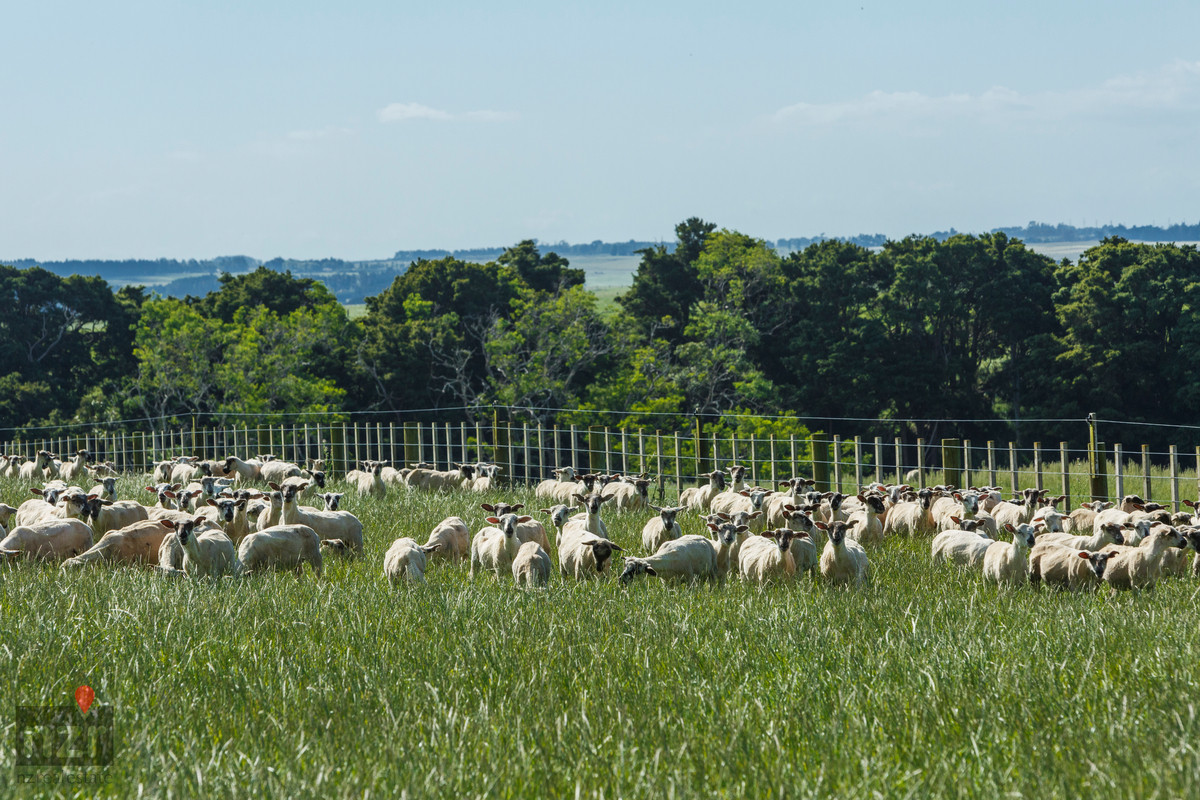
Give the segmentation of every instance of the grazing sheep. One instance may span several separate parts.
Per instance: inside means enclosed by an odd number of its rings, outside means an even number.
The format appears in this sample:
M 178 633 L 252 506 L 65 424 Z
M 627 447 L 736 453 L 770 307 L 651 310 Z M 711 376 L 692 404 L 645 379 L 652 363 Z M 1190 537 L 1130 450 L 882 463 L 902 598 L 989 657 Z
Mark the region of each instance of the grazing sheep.
M 302 477 L 302 470 L 297 464 L 276 460 L 271 460 L 263 463 L 259 473 L 259 479 L 268 483 L 282 483 L 285 479 L 293 477 Z
M 44 561 L 58 561 L 77 556 L 93 547 L 93 532 L 89 526 L 77 519 L 46 519 L 23 526 L 14 527 L 8 534 L 0 538 L 0 558 L 10 559 L 21 557 Z
M 537 541 L 528 541 L 521 545 L 512 563 L 512 571 L 515 585 L 530 588 L 548 585 L 552 564 L 549 554 Z
M 807 534 L 784 528 L 764 532 L 760 535 L 748 537 L 740 549 L 738 566 L 741 577 L 747 581 L 762 584 L 785 581 L 791 579 L 799 569 L 792 551 L 793 542 L 796 538 L 807 540 L 815 554 L 815 547 Z
M 1013 534 L 1013 539 L 1011 544 L 1000 541 L 991 543 L 984 556 L 983 567 L 983 575 L 985 580 L 1002 585 L 1015 586 L 1028 582 L 1027 556 L 1029 550 L 1035 543 L 1035 529 L 1029 524 L 1014 525 L 1008 522 L 1003 529 Z
M 403 537 L 395 540 L 386 552 L 384 560 L 383 575 L 394 586 L 406 581 L 414 583 L 425 583 L 424 573 L 427 565 L 427 555 L 437 552 L 441 547 L 441 543 L 418 545 L 414 539 Z
M 660 507 L 651 505 L 650 507 L 659 512 L 659 516 L 652 518 L 645 523 L 642 532 L 642 540 L 645 551 L 649 554 L 653 554 L 666 542 L 683 536 L 681 528 L 676 520 L 678 513 L 683 510 L 683 506 L 669 507 Z
M 708 510 L 712 501 L 725 487 L 725 473 L 720 470 L 716 470 L 702 477 L 707 477 L 709 482 L 706 486 L 686 488 L 680 495 L 679 504 L 690 511 L 703 512 Z
M 497 578 L 511 570 L 511 566 L 522 544 L 516 534 L 517 523 L 533 519 L 527 516 L 520 517 L 510 513 L 501 517 L 489 516 L 486 521 L 497 527 L 486 527 L 477 532 L 471 542 L 469 578 L 474 579 L 477 571 L 489 571 L 494 573 Z
M 1188 541 L 1177 529 L 1165 526 L 1154 527 L 1140 546 L 1134 547 L 1107 546 L 1103 552 L 1111 552 L 1116 555 L 1109 562 L 1103 577 L 1114 595 L 1120 590 L 1153 588 L 1160 576 L 1162 557 L 1169 547 L 1183 548 Z
M 1029 577 L 1032 585 L 1037 589 L 1043 581 L 1049 585 L 1075 590 L 1097 587 L 1101 584 L 1108 560 L 1113 557 L 1114 553 L 1095 552 L 1070 548 L 1057 544 L 1038 541 L 1029 553 Z
M 458 561 L 468 557 L 470 546 L 470 533 L 466 522 L 458 516 L 452 516 L 444 519 L 435 526 L 427 540 L 426 547 L 437 547 L 426 551 L 433 558 L 444 559 L 452 561 Z
M 1038 543 L 1053 543 L 1076 550 L 1086 550 L 1092 552 L 1097 552 L 1107 545 L 1112 544 L 1123 545 L 1125 541 L 1123 534 L 1124 525 L 1111 522 L 1099 523 L 1096 532 L 1089 536 L 1072 535 L 1064 533 L 1046 533 L 1038 537 Z M 1135 527 L 1127 524 L 1129 529 Z
M 687 535 L 665 542 L 657 552 L 646 558 L 626 557 L 619 581 L 620 585 L 628 585 L 638 575 L 647 575 L 666 580 L 676 580 L 690 582 L 718 578 L 717 552 L 710 541 L 702 536 Z
M 174 530 L 174 523 L 166 520 L 143 520 L 121 529 L 107 533 L 89 549 L 76 557 L 68 559 L 62 565 L 64 569 L 77 568 L 92 564 L 106 563 L 115 564 L 154 564 L 157 560 L 159 549 L 165 536 Z
M 963 526 L 958 529 L 944 531 L 935 536 L 931 546 L 933 563 L 949 562 L 960 566 L 973 568 L 981 565 L 988 548 L 993 542 L 986 534 L 979 520 L 960 521 L 956 524 Z
M 363 547 L 363 525 L 357 517 L 349 512 L 341 511 L 329 512 L 303 508 L 298 503 L 298 493 L 294 484 L 282 488 L 281 524 L 306 526 L 316 531 L 321 541 L 341 541 L 353 555 L 361 555 Z
M 257 459 L 251 459 L 244 461 L 234 456 L 229 456 L 223 461 L 221 473 L 226 476 L 234 475 L 237 482 L 253 482 L 259 480 L 263 463 Z
M 846 535 L 848 530 L 854 527 L 851 523 L 836 521 L 831 523 L 816 523 L 818 528 L 828 533 L 828 539 L 820 558 L 820 571 L 825 578 L 835 585 L 849 583 L 860 586 L 869 580 L 870 568 L 866 552 L 859 543 Z
M 299 524 L 285 524 L 273 526 L 249 535 L 240 542 L 237 554 L 238 570 L 236 574 L 244 576 L 260 570 L 275 569 L 292 569 L 299 576 L 305 563 L 309 564 L 316 578 L 322 578 L 321 542 L 316 532 L 308 526 Z
M 558 554 L 561 572 L 564 578 L 572 577 L 578 580 L 604 574 L 607 570 L 613 552 L 623 552 L 623 548 L 612 542 L 589 531 L 583 527 L 569 522 L 563 528 L 559 542 Z
M 86 466 L 89 459 L 89 452 L 85 449 L 79 449 L 71 461 L 63 463 L 59 471 L 59 477 L 65 481 L 70 481 L 86 474 Z

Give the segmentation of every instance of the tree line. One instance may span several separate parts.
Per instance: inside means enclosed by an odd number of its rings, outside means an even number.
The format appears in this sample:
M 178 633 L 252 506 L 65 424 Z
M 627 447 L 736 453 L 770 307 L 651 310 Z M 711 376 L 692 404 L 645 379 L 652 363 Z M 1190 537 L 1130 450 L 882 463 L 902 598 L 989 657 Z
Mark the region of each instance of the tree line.
M 219 425 L 284 414 L 316 420 L 334 412 L 430 410 L 424 418 L 469 419 L 494 403 L 538 420 L 665 430 L 736 425 L 740 433 L 785 432 L 796 423 L 774 417 L 853 418 L 862 422 L 824 421 L 808 425 L 850 435 L 1082 442 L 1085 414 L 1143 423 L 1190 424 L 1200 406 L 1200 380 L 1189 361 L 1200 334 L 1200 256 L 1194 246 L 1146 245 L 1111 236 L 1077 260 L 1055 263 L 1002 232 L 935 238 L 915 235 L 874 248 L 831 239 L 782 255 L 764 241 L 693 217 L 676 226 L 676 242 L 645 247 L 631 287 L 604 309 L 566 258 L 524 240 L 486 263 L 446 257 L 416 260 L 384 290 L 366 299 L 366 315 L 352 320 L 332 292 L 318 280 L 263 268 L 247 274 L 223 274 L 215 291 L 179 299 L 155 296 L 136 286 L 113 291 L 100 277 L 60 276 L 40 268 L 0 267 L 0 284 L 10 304 L 0 323 L 0 429 L 162 417 Z M 1108 441 L 1191 444 L 1193 431 L 1140 426 L 1106 431 Z

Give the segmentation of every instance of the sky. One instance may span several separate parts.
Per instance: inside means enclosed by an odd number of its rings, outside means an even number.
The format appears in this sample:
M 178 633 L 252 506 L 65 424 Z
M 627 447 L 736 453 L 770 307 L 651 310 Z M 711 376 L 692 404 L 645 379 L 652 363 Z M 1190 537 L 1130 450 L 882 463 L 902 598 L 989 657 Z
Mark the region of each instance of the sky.
M 671 240 L 675 224 L 693 215 L 762 238 L 973 231 L 1029 222 L 1160 224 L 1200 221 L 1200 2 L 938 2 L 588 2 L 343 2 L 208 0 L 204 3 L 41 0 L 7 7 L 0 84 L 0 258 L 207 258 L 238 253 L 259 257 L 377 259 L 402 249 L 501 246 L 520 241 Z

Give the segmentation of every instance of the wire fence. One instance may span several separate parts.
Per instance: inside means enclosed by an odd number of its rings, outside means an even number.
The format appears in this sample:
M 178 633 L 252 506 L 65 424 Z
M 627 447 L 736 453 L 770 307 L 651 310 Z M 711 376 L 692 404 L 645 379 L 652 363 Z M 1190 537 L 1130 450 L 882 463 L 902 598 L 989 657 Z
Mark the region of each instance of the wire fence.
M 660 497 L 707 480 L 706 473 L 736 464 L 744 465 L 749 483 L 771 487 L 797 474 L 815 479 L 817 488 L 853 493 L 870 481 L 916 485 L 1003 486 L 1014 492 L 1031 486 L 1065 495 L 1067 505 L 1089 499 L 1112 499 L 1135 493 L 1180 507 L 1181 499 L 1197 497 L 1200 448 L 1154 452 L 1146 444 L 1130 448 L 1097 442 L 1075 449 L 1065 442 L 1018 447 L 1015 443 L 950 439 L 936 441 L 834 436 L 820 432 L 808 435 L 722 436 L 695 427 L 687 432 L 501 421 L 496 414 L 490 422 L 308 423 L 213 428 L 185 427 L 156 431 L 93 433 L 9 441 L 0 452 L 32 458 L 45 449 L 65 459 L 85 448 L 94 461 L 110 461 L 123 472 L 150 472 L 154 462 L 185 454 L 218 461 L 232 454 L 245 458 L 267 453 L 303 465 L 320 458 L 331 475 L 341 475 L 367 460 L 386 461 L 396 466 L 424 462 L 443 470 L 459 463 L 491 462 L 500 466 L 502 480 L 515 484 L 531 484 L 551 476 L 551 469 L 571 464 L 578 471 L 650 475 Z

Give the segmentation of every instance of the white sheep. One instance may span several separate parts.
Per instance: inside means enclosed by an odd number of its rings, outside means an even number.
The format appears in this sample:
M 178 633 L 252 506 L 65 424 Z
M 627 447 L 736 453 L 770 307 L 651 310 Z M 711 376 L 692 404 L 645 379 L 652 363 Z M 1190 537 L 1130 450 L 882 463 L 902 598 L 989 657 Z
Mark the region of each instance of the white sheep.
M 427 565 L 427 556 L 438 551 L 441 547 L 440 543 L 420 545 L 410 537 L 396 538 L 384 556 L 383 576 L 394 586 L 406 581 L 414 583 L 425 583 L 424 573 Z
M 531 517 L 524 517 L 525 521 L 518 523 L 516 529 L 518 540 L 523 544 L 531 541 L 536 542 L 549 552 L 550 547 L 545 528 L 541 522 Z M 523 503 L 512 504 L 501 502 L 494 504 L 481 504 L 482 509 L 490 512 L 493 516 L 502 517 L 507 514 L 518 514 L 524 507 Z
M 779 487 L 787 487 L 787 491 L 770 495 L 763 501 L 764 521 L 765 525 L 769 528 L 775 529 L 786 525 L 785 517 L 787 505 L 798 506 L 804 504 L 805 497 L 804 492 L 807 487 L 815 484 L 814 480 L 796 477 L 779 483 Z
M 86 474 L 87 462 L 89 459 L 89 452 L 85 449 L 80 449 L 71 460 L 62 464 L 59 473 L 59 477 L 66 481 L 71 481 Z
M 253 482 L 259 480 L 263 463 L 257 459 L 249 459 L 244 461 L 236 456 L 228 456 L 222 464 L 222 474 L 226 476 L 234 475 L 237 482 Z
M 515 585 L 530 588 L 547 585 L 549 581 L 552 565 L 550 557 L 546 550 L 536 541 L 528 541 L 521 545 L 512 562 L 512 571 Z
M 490 516 L 485 519 L 494 527 L 486 527 L 477 532 L 471 541 L 469 578 L 474 579 L 477 572 L 490 571 L 498 577 L 511 571 L 511 566 L 522 544 L 516 534 L 517 523 L 533 519 L 527 516 L 521 517 L 511 513 L 500 517 Z
M 149 519 L 148 510 L 143 506 L 133 501 L 114 501 L 102 499 L 99 495 L 92 494 L 87 496 L 87 500 L 80 519 L 89 524 L 96 536 L 102 536 L 109 531 L 124 528 L 137 522 Z
M 1097 523 L 1096 532 L 1089 536 L 1073 535 L 1062 533 L 1046 533 L 1038 537 L 1038 542 L 1052 543 L 1077 550 L 1084 550 L 1095 552 L 1110 544 L 1121 545 L 1125 543 L 1124 535 L 1125 525 L 1112 522 Z M 1135 527 L 1126 523 L 1129 529 Z
M 748 526 L 735 524 L 731 522 L 711 523 L 706 524 L 712 535 L 710 543 L 716 555 L 716 577 L 723 580 L 732 569 L 736 573 L 737 567 L 738 551 L 741 543 L 748 535 Z
M 658 516 L 652 518 L 645 523 L 642 530 L 642 541 L 645 551 L 650 554 L 655 553 L 664 542 L 680 538 L 683 534 L 680 526 L 676 520 L 678 513 L 683 510 L 683 506 L 669 507 L 652 506 L 650 507 L 659 512 Z
M 884 538 L 883 525 L 881 518 L 885 511 L 884 501 L 883 497 L 877 494 L 859 495 L 855 498 L 862 504 L 849 513 L 845 521 L 854 521 L 853 536 L 859 543 L 865 545 L 882 543 Z
M 1035 541 L 1035 529 L 1029 524 L 1014 525 L 1008 522 L 1003 528 L 1014 535 L 1011 544 L 1000 541 L 991 543 L 984 556 L 983 565 L 983 575 L 985 580 L 1002 585 L 1015 586 L 1028 582 L 1027 560 L 1029 548 L 1033 546 Z
M 230 538 L 222 530 L 202 529 L 209 522 L 201 517 L 195 517 L 191 522 L 174 522 L 174 530 L 183 551 L 182 571 L 189 576 L 205 576 L 215 581 L 225 574 L 235 573 L 236 555 L 235 546 Z
M 701 536 L 687 535 L 665 542 L 657 552 L 646 558 L 626 557 L 619 581 L 620 585 L 628 585 L 637 575 L 647 575 L 666 580 L 677 580 L 691 582 L 716 578 L 718 574 L 717 553 L 710 541 Z
M 306 525 L 294 524 L 273 526 L 249 535 L 242 540 L 237 550 L 238 575 L 247 575 L 260 570 L 273 569 L 294 570 L 298 576 L 302 573 L 303 564 L 308 563 L 317 579 L 322 576 L 322 565 L 321 542 L 316 532 Z
M 613 552 L 623 552 L 622 548 L 615 543 L 595 534 L 573 521 L 569 521 L 562 530 L 559 542 L 558 555 L 562 575 L 580 580 L 606 573 Z
M 93 547 L 93 530 L 79 519 L 47 519 L 15 527 L 0 539 L 0 558 L 24 558 L 46 561 L 58 561 L 77 556 Z
M 303 477 L 301 467 L 294 463 L 275 460 L 271 460 L 262 464 L 259 473 L 259 479 L 268 483 L 282 483 L 286 478 L 295 477 Z
M 649 507 L 649 499 L 648 492 L 651 481 L 639 478 L 631 482 L 622 482 L 613 486 L 609 493 L 613 500 L 613 506 L 616 511 L 630 511 L 643 509 Z
M 18 471 L 18 476 L 21 481 L 28 482 L 43 480 L 49 475 L 55 473 L 54 455 L 47 451 L 41 450 L 36 455 L 34 460 L 21 464 Z
M 114 564 L 156 564 L 159 549 L 165 536 L 174 529 L 174 523 L 164 520 L 144 520 L 124 528 L 106 533 L 91 548 L 77 556 L 63 562 L 63 569 L 83 567 L 89 564 L 107 563 Z
M 426 551 L 433 558 L 444 559 L 452 561 L 458 561 L 468 557 L 470 546 L 470 533 L 466 522 L 458 516 L 450 516 L 438 523 L 430 533 L 425 546 L 436 548 Z
M 816 523 L 817 527 L 828 534 L 828 538 L 820 558 L 820 570 L 823 577 L 835 585 L 849 583 L 859 586 L 868 581 L 870 576 L 870 567 L 866 552 L 858 542 L 847 536 L 847 531 L 855 526 L 846 522 L 837 521 L 830 523 Z
M 600 516 L 601 506 L 611 497 L 598 493 L 594 493 L 586 496 L 576 493 L 571 496 L 582 504 L 583 510 L 571 517 L 564 529 L 572 527 L 580 527 L 602 538 L 608 539 L 607 528 Z
M 1086 534 L 1094 531 L 1094 522 L 1097 515 L 1102 511 L 1113 507 L 1112 503 L 1097 500 L 1089 503 L 1084 503 L 1070 513 L 1064 523 L 1064 533 Z
M 1141 545 L 1136 547 L 1107 546 L 1103 552 L 1112 552 L 1116 554 L 1109 562 L 1103 578 L 1115 595 L 1120 590 L 1153 588 L 1160 575 L 1162 558 L 1169 547 L 1185 547 L 1187 540 L 1177 529 L 1166 526 L 1156 526 Z
M 964 493 L 956 491 L 936 498 L 931 505 L 931 513 L 936 531 L 955 530 L 958 524 L 953 522 L 952 518 L 956 517 L 962 520 L 973 520 L 980 511 L 979 495 L 975 492 L 969 491 Z
M 747 581 L 761 584 L 786 581 L 794 576 L 798 568 L 792 550 L 792 544 L 796 538 L 805 539 L 812 545 L 811 539 L 806 534 L 785 528 L 764 532 L 760 535 L 748 537 L 740 548 L 738 566 L 741 577 Z
M 986 534 L 979 520 L 960 521 L 961 528 L 943 531 L 934 537 L 931 547 L 932 558 L 935 563 L 947 562 L 966 567 L 976 567 L 981 565 L 988 548 L 993 542 Z
M 298 493 L 294 484 L 282 488 L 282 503 L 280 517 L 281 524 L 306 526 L 316 531 L 322 542 L 341 542 L 353 555 L 361 555 L 363 547 L 363 524 L 355 515 L 345 511 L 326 512 L 302 507 L 298 504 Z
M 1029 575 L 1031 584 L 1037 589 L 1042 581 L 1049 585 L 1075 590 L 1097 587 L 1102 581 L 1108 560 L 1116 554 L 1109 552 L 1095 552 L 1070 548 L 1054 543 L 1044 543 L 1039 539 L 1029 553 Z
M 712 501 L 725 487 L 725 473 L 719 469 L 701 477 L 708 477 L 708 484 L 698 487 L 691 487 L 681 492 L 678 504 L 691 511 L 698 512 L 708 511 Z
M 556 536 L 555 543 L 556 549 L 561 547 L 561 542 L 564 528 L 570 520 L 570 515 L 574 512 L 579 511 L 578 507 L 565 504 L 557 504 L 549 508 L 540 509 L 539 513 L 547 514 L 550 518 L 551 524 L 556 528 Z
M 990 515 L 995 519 L 999 527 L 1007 530 L 1004 526 L 1009 525 L 1029 524 L 1038 508 L 1038 503 L 1042 493 L 1036 489 L 1030 488 L 1022 491 L 1023 500 L 1019 503 L 1011 502 L 1001 503 L 997 505 L 990 511 Z
M 890 509 L 883 522 L 884 536 L 897 535 L 907 536 L 934 532 L 934 523 L 931 513 L 933 494 L 932 489 L 922 489 L 917 492 L 917 501 L 902 502 Z
M 359 496 L 370 496 L 383 499 L 387 493 L 387 485 L 383 480 L 381 474 L 383 468 L 388 462 L 369 461 L 364 463 L 364 469 L 349 472 L 346 476 L 346 482 L 358 491 Z

